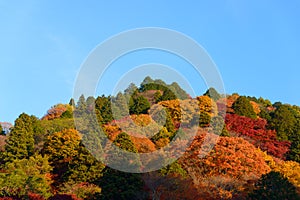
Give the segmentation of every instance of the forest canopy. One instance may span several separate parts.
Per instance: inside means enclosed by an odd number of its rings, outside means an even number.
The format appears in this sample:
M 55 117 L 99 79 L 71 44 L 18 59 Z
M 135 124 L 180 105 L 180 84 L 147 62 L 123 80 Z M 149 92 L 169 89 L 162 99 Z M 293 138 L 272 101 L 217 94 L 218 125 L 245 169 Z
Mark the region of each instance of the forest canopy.
M 300 107 L 279 102 L 272 102 L 267 99 L 240 95 L 236 93 L 231 95 L 221 94 L 214 88 L 209 88 L 200 96 L 192 97 L 175 82 L 168 84 L 161 80 L 154 80 L 150 77 L 146 77 L 139 87 L 131 83 L 126 90 L 114 96 L 87 97 L 83 95 L 78 99 L 72 99 L 68 102 L 53 105 L 41 119 L 23 112 L 15 121 L 13 127 L 5 131 L 0 123 L 0 199 L 141 199 L 299 199 L 300 189 Z M 114 168 L 105 161 L 109 160 L 122 166 L 126 160 L 134 169 L 142 169 L 155 164 L 152 159 L 142 160 L 140 155 L 154 152 L 161 152 L 161 156 L 167 164 L 160 169 L 144 173 L 128 173 Z M 181 147 L 185 147 L 183 155 L 176 159 L 167 156 L 166 147 L 173 146 L 171 150 L 175 152 Z M 107 153 L 112 146 L 120 150 L 113 153 Z M 122 157 L 122 151 L 130 153 L 131 157 Z M 189 133 L 194 130 L 194 137 L 189 142 Z

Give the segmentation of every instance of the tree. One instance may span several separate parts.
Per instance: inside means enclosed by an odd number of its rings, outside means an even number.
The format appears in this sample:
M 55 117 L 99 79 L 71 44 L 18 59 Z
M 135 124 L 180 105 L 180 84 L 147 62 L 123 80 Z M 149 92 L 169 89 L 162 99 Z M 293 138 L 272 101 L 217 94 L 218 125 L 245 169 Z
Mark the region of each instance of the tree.
M 9 197 L 16 197 L 24 199 L 28 199 L 28 196 L 32 193 L 37 194 L 46 199 L 52 196 L 51 191 L 51 186 L 50 188 L 51 180 L 49 174 L 51 170 L 51 166 L 49 165 L 47 157 L 43 157 L 40 155 L 30 157 L 29 159 L 17 159 L 5 165 L 5 173 L 0 173 L 0 196 Z
M 161 148 L 168 144 L 174 135 L 174 133 L 172 133 L 168 132 L 167 128 L 163 127 L 158 133 L 154 135 L 151 139 L 155 144 L 157 149 Z
M 174 82 L 168 87 L 171 88 L 172 88 L 175 93 L 176 97 L 182 100 L 184 99 L 188 99 L 189 97 L 189 96 L 186 92 L 186 91 L 181 88 L 178 84 L 179 83 Z
M 155 81 L 154 79 L 154 83 L 157 85 L 164 86 L 164 87 L 168 85 L 164 82 L 164 81 L 160 79 L 156 79 Z
M 79 100 L 78 100 L 76 108 L 80 110 L 85 110 L 87 105 L 86 102 L 86 100 L 83 94 L 79 97 Z
M 61 118 L 68 119 L 72 118 L 73 116 L 73 111 L 71 110 L 66 110 L 66 111 L 62 113 Z
M 5 135 L 4 131 L 1 124 L 0 125 L 0 135 Z
M 225 120 L 226 124 L 226 128 L 233 134 L 237 134 L 237 136 L 241 136 L 256 146 L 265 151 L 281 159 L 285 159 L 287 151 L 289 151 L 290 143 L 289 141 L 278 141 L 276 137 L 276 131 L 267 129 L 267 121 L 264 119 L 252 119 L 247 117 L 241 116 L 234 114 L 227 114 Z
M 264 107 L 268 107 L 272 106 L 272 104 L 270 100 L 262 98 L 261 96 L 257 101 L 258 101 L 258 103 L 262 105 Z
M 122 132 L 117 135 L 113 141 L 113 144 L 107 144 L 111 146 L 110 147 L 106 157 L 108 161 L 108 165 L 111 167 L 120 169 L 121 168 L 128 170 L 128 171 L 139 170 L 141 165 L 139 157 L 138 151 L 132 141 L 130 136 L 124 132 Z
M 300 162 L 300 149 L 299 151 L 300 143 L 300 114 L 299 109 L 297 106 L 293 106 L 285 104 L 278 104 L 276 110 L 270 114 L 271 117 L 269 125 L 269 128 L 274 129 L 277 131 L 277 138 L 280 140 L 289 140 L 291 143 L 291 147 L 287 158 L 295 161 Z
M 80 145 L 77 151 L 77 155 L 72 158 L 68 164 L 68 166 L 66 172 L 63 176 L 64 181 L 68 182 L 70 184 L 86 182 L 90 182 L 91 183 L 101 178 L 103 174 L 102 172 L 105 166 L 104 164 L 103 164 L 99 161 L 81 144 Z
M 47 138 L 47 140 L 44 145 L 43 152 L 44 154 L 49 156 L 49 161 L 54 162 L 61 160 L 68 160 L 68 158 L 72 159 L 71 158 L 77 155 L 77 150 L 80 143 L 80 137 L 79 132 L 73 129 L 66 129 L 60 132 L 57 132 L 51 135 Z
M 165 176 L 168 175 L 179 175 L 183 177 L 187 177 L 188 174 L 187 173 L 178 162 L 179 161 L 176 161 L 164 167 L 159 170 L 160 174 Z
M 296 132 L 297 126 L 297 121 L 295 111 L 288 105 L 279 105 L 275 111 L 271 114 L 272 119 L 270 121 L 270 128 L 272 128 L 276 130 L 277 132 L 277 138 L 280 140 L 286 140 L 293 135 L 294 132 Z
M 263 153 L 259 151 L 251 144 L 245 140 L 241 138 L 227 137 L 219 137 L 217 143 L 211 151 L 207 152 L 206 148 L 211 145 L 210 139 L 213 143 L 218 136 L 214 134 L 205 133 L 196 136 L 190 147 L 183 157 L 180 159 L 179 163 L 188 171 L 191 176 L 195 175 L 195 181 L 200 179 L 204 176 L 222 176 L 234 178 L 243 178 L 251 176 L 258 177 L 268 172 L 270 169 L 264 160 Z
M 73 107 L 74 109 L 76 105 L 75 102 L 75 101 L 72 97 L 69 102 L 69 105 Z
M 140 174 L 136 174 L 123 172 L 113 169 L 109 167 L 106 167 L 103 172 L 103 177 L 95 183 L 102 188 L 102 192 L 100 196 L 95 196 L 99 199 L 141 199 L 143 182 Z M 130 138 L 130 136 L 123 132 L 117 136 L 113 142 L 113 144 L 117 146 L 117 149 L 115 149 L 111 158 L 110 157 L 110 162 L 116 165 L 122 165 L 125 164 L 118 161 L 120 155 L 118 155 L 118 149 L 124 150 L 128 152 L 134 153 L 138 152 Z M 130 155 L 126 158 L 121 159 L 131 159 L 133 168 L 135 168 L 139 166 L 138 156 L 130 156 Z
M 96 117 L 97 115 L 98 121 L 102 124 L 104 124 L 109 122 L 112 121 L 113 118 L 111 106 L 111 98 L 110 96 L 106 97 L 103 94 L 100 98 L 100 96 L 96 98 L 95 105 Z
M 289 182 L 287 178 L 284 177 L 278 172 L 271 171 L 271 172 L 262 176 L 259 181 L 255 184 L 256 188 L 249 196 L 250 199 L 257 200 L 279 200 L 283 199 L 294 200 L 298 200 L 300 197 L 297 193 L 296 190 L 295 186 Z
M 150 104 L 148 100 L 144 97 L 139 95 L 135 95 L 133 96 L 132 96 L 129 102 L 129 108 L 130 114 L 146 114 L 150 108 Z
M 145 78 L 142 82 L 140 86 L 140 88 L 141 88 L 146 85 L 154 82 L 152 78 L 148 76 L 146 77 Z
M 161 99 L 162 94 L 161 93 L 160 91 L 156 91 L 154 94 L 153 99 L 154 97 L 155 103 L 158 103 Z
M 288 156 L 287 156 L 289 160 L 293 160 L 299 163 L 300 163 L 300 130 L 296 133 L 290 138 L 292 142 L 291 145 L 290 150 Z
M 171 90 L 169 88 L 165 88 L 167 89 L 163 91 L 163 95 L 162 95 L 160 100 L 163 101 L 172 100 L 177 99 L 177 97 L 175 93 Z
M 128 88 L 124 90 L 124 93 L 126 97 L 131 96 L 135 91 L 139 91 L 138 90 L 137 86 L 133 83 L 131 83 L 128 87 Z
M 48 110 L 46 115 L 41 119 L 44 120 L 52 120 L 58 118 L 59 118 L 67 111 L 71 113 L 72 113 L 73 109 L 69 104 L 58 104 L 52 107 Z
M 125 150 L 129 152 L 137 153 L 137 150 L 134 145 L 130 138 L 130 136 L 124 132 L 121 133 L 117 136 L 113 142 L 116 146 L 117 145 L 120 149 Z
M 53 166 L 53 173 L 58 175 L 60 176 L 58 176 L 61 180 L 63 175 L 68 169 L 69 162 L 75 157 L 78 155 L 78 151 L 80 142 L 80 137 L 79 132 L 73 129 L 66 129 L 60 132 L 57 132 L 49 136 L 44 144 L 42 151 L 43 154 L 48 156 L 52 166 Z
M 89 96 L 86 101 L 87 107 L 89 108 L 90 107 L 94 107 L 95 105 L 95 98 L 91 96 Z
M 37 123 L 38 119 L 34 116 L 30 116 L 24 113 L 23 113 L 15 120 L 15 124 L 10 133 L 7 142 L 6 140 L 5 151 L 5 161 L 12 161 L 16 159 L 20 159 L 27 158 L 34 154 L 34 142 L 35 124 Z
M 145 195 L 143 190 L 143 186 L 144 184 L 140 174 L 128 173 L 123 172 L 107 167 L 106 167 L 103 174 L 103 177 L 96 182 L 96 184 L 100 186 L 102 190 L 101 194 L 95 195 L 95 199 L 108 200 L 116 199 L 118 200 L 122 200 L 133 199 L 131 200 L 145 199 Z
M 175 133 L 175 127 L 173 121 L 171 117 L 171 113 L 170 115 L 169 111 L 166 110 L 166 121 L 164 125 L 169 133 Z M 171 137 L 170 139 L 172 139 Z
M 129 116 L 127 101 L 125 96 L 120 92 L 119 92 L 116 97 L 112 98 L 111 104 L 113 116 L 115 120 L 117 120 L 126 117 L 128 114 Z
M 205 112 L 213 117 L 214 116 L 216 116 L 218 112 L 216 103 L 211 98 L 207 96 L 198 96 L 197 98 L 199 106 L 200 112 Z
M 208 113 L 204 112 L 201 112 L 200 115 L 199 122 L 199 126 L 202 127 L 208 127 L 211 121 L 211 117 Z
M 217 92 L 215 88 L 211 87 L 202 95 L 207 96 L 208 96 L 215 101 L 216 101 L 221 98 L 221 95 Z
M 244 96 L 240 96 L 233 104 L 232 106 L 236 114 L 241 115 L 239 116 L 244 116 L 255 119 L 257 116 L 249 100 Z
M 226 128 L 226 127 L 223 117 L 219 116 L 216 116 L 212 118 L 210 122 L 210 127 L 211 125 L 212 131 L 213 133 L 218 135 L 221 136 L 229 136 L 229 134 Z

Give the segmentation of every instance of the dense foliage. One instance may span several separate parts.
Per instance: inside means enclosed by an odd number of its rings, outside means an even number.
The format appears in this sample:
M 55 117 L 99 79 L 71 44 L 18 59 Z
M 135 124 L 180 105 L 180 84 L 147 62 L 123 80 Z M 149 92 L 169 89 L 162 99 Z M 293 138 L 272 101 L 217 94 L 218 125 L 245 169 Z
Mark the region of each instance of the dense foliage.
M 0 136 L 0 199 L 75 199 L 79 200 L 84 199 L 299 199 L 300 185 L 300 107 L 278 102 L 272 104 L 268 99 L 245 96 L 220 94 L 213 88 L 209 88 L 203 95 L 192 98 L 176 83 L 168 84 L 161 80 L 154 80 L 147 76 L 139 87 L 131 83 L 124 92 L 120 92 L 115 96 L 86 97 L 82 95 L 78 100 L 71 99 L 68 104 L 58 104 L 51 107 L 41 119 L 24 113 L 19 116 L 8 134 Z M 140 154 L 147 154 L 159 151 L 166 162 L 171 161 L 159 170 L 145 173 L 128 173 L 116 170 L 111 166 L 123 166 L 125 161 L 134 169 L 143 169 L 152 160 L 142 163 Z M 173 145 L 173 152 L 186 145 L 185 152 L 179 159 L 175 159 L 163 150 Z M 192 140 L 188 141 L 189 135 L 194 131 L 195 135 Z M 129 152 L 132 157 L 127 157 L 121 152 Z M 99 134 L 98 129 L 104 131 Z
M 253 107 L 250 102 L 246 97 L 242 96 L 240 96 L 233 104 L 232 106 L 236 114 L 243 116 L 245 116 L 251 118 L 256 118 L 256 114 Z

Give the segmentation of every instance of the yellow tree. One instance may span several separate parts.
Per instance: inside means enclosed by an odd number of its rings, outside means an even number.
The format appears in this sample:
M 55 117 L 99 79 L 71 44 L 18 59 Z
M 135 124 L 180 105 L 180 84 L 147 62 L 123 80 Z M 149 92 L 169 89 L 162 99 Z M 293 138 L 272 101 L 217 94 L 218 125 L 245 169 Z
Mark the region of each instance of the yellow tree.
M 217 115 L 218 113 L 217 106 L 216 104 L 210 97 L 206 96 L 198 96 L 197 99 L 199 103 L 200 112 L 204 112 L 209 113 L 212 117 Z

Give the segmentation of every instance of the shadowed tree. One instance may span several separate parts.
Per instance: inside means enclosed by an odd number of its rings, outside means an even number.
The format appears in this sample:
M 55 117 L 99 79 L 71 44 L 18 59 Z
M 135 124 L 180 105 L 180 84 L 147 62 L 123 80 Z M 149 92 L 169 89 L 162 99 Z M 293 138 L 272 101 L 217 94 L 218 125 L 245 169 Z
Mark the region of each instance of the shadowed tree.
M 284 177 L 278 172 L 271 171 L 270 173 L 263 175 L 262 176 L 256 184 L 255 183 L 256 188 L 249 196 L 250 199 L 255 200 L 299 200 L 300 196 L 297 194 L 295 186 L 289 182 L 287 178 Z
M 5 135 L 5 134 L 1 125 L 0 123 L 0 135 Z

